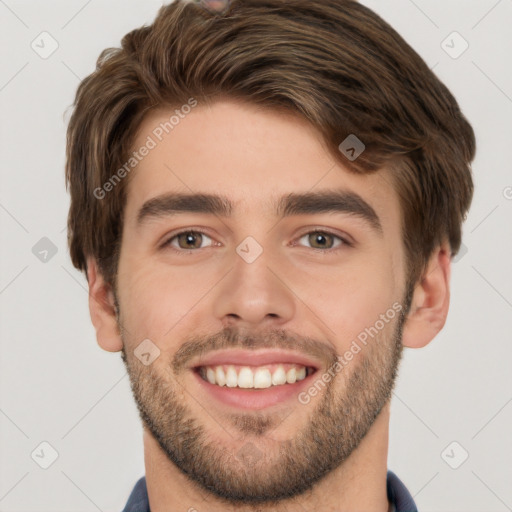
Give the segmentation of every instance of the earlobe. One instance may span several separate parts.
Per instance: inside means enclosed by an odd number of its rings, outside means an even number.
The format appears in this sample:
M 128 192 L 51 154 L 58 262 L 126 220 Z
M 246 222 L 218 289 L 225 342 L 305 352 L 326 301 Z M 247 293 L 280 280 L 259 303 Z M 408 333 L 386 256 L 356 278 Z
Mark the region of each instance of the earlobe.
M 89 307 L 91 319 L 96 331 L 97 343 L 105 350 L 111 352 L 117 352 L 122 350 L 123 344 L 118 327 L 114 297 L 110 284 L 105 281 L 98 269 L 97 263 L 94 258 L 90 257 L 87 260 L 87 270 L 89 289 Z
M 451 265 L 450 248 L 446 245 L 442 245 L 433 253 L 422 279 L 415 286 L 410 309 L 403 330 L 403 345 L 412 348 L 420 348 L 425 346 L 437 335 L 444 325 L 448 314 L 450 293 L 449 288 Z

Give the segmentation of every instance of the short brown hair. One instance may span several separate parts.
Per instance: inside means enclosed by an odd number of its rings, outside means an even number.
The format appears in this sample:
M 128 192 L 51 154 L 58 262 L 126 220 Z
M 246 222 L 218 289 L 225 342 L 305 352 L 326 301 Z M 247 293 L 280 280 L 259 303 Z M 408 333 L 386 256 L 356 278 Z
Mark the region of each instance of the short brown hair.
M 123 37 L 120 48 L 107 48 L 100 54 L 95 71 L 85 78 L 78 88 L 67 132 L 66 180 L 71 196 L 68 224 L 68 238 L 73 265 L 86 271 L 86 256 L 94 256 L 104 277 L 114 286 L 121 238 L 127 179 L 123 180 L 102 200 L 94 193 L 126 162 L 138 128 L 145 114 L 157 108 L 181 106 L 193 97 L 201 104 L 224 96 L 275 109 L 284 109 L 302 116 L 320 132 L 332 155 L 353 172 L 375 172 L 384 167 L 390 168 L 401 203 L 403 239 L 407 257 L 409 284 L 418 281 L 433 250 L 447 239 L 454 255 L 460 248 L 462 222 L 471 203 L 473 188 L 470 165 L 475 153 L 475 134 L 460 110 L 456 100 L 415 51 L 388 24 L 368 8 L 352 0 L 234 0 L 224 13 L 214 12 L 195 2 L 180 0 L 160 8 L 153 24 L 131 31 Z M 337 148 L 348 135 L 355 134 L 367 148 L 352 162 Z

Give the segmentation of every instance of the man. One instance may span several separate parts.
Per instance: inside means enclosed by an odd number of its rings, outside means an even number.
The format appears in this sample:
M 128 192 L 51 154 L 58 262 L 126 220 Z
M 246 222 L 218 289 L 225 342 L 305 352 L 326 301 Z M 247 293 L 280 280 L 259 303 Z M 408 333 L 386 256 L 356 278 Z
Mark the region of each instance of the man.
M 449 303 L 450 261 L 461 244 L 461 225 L 474 194 L 470 167 L 475 151 L 474 133 L 451 94 L 403 39 L 370 9 L 350 0 L 240 0 L 224 6 L 180 1 L 161 8 L 153 24 L 128 33 L 120 48 L 103 51 L 96 70 L 80 84 L 68 130 L 66 176 L 71 195 L 69 242 L 73 265 L 86 272 L 90 293 L 90 314 L 102 349 L 121 352 L 144 427 L 145 475 L 135 486 L 124 511 L 322 511 L 410 512 L 417 509 L 408 490 L 387 467 L 390 399 L 403 347 L 422 347 L 429 343 L 445 324 Z

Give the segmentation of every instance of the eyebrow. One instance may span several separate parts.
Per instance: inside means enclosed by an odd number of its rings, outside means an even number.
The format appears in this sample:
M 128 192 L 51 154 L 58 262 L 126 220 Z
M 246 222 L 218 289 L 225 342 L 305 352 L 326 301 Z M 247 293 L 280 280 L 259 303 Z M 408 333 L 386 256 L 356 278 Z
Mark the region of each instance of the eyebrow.
M 301 194 L 293 193 L 280 197 L 275 207 L 276 216 L 283 218 L 294 215 L 302 215 L 324 213 L 344 213 L 358 217 L 365 221 L 376 231 L 382 234 L 382 226 L 379 218 L 374 209 L 360 195 L 349 191 L 340 190 L 336 191 L 310 192 Z M 221 195 L 205 194 L 168 193 L 147 200 L 140 209 L 137 216 L 137 222 L 138 226 L 151 219 L 166 217 L 180 213 L 198 213 L 209 214 L 224 217 L 232 217 L 234 209 L 234 205 L 229 199 Z

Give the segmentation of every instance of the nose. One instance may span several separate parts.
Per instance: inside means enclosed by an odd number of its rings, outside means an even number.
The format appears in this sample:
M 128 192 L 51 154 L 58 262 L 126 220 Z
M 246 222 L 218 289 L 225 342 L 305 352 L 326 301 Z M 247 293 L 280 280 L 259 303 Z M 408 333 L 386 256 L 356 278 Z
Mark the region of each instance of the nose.
M 283 266 L 269 256 L 270 250 L 263 249 L 262 253 L 253 261 L 245 259 L 235 252 L 232 259 L 233 264 L 232 269 L 220 283 L 214 288 L 214 316 L 222 322 L 223 327 L 234 326 L 253 329 L 258 328 L 280 327 L 293 318 L 296 308 L 295 296 L 292 291 L 287 285 L 284 273 L 279 270 Z

